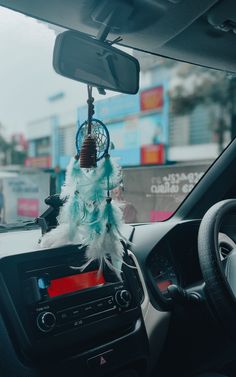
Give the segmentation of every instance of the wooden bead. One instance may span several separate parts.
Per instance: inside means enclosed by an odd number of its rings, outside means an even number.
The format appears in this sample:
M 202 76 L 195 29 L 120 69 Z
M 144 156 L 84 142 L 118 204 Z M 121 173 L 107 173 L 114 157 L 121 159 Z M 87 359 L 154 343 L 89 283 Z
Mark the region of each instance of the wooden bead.
M 96 143 L 95 139 L 90 135 L 88 135 L 85 139 L 82 145 L 80 153 L 80 167 L 83 168 L 88 168 L 95 167 L 97 166 L 96 161 L 97 154 Z

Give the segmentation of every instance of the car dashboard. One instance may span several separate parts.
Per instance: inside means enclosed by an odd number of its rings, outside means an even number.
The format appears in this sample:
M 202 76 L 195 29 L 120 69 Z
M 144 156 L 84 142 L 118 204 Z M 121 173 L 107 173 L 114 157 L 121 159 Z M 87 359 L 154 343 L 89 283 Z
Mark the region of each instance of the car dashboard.
M 179 222 L 170 219 L 168 222 L 124 227 L 124 233 L 131 241 L 126 257 L 126 263 L 121 282 L 105 270 L 104 281 L 100 281 L 100 287 L 90 286 L 80 292 L 70 292 L 69 296 L 58 293 L 50 297 L 47 284 L 48 280 L 55 282 L 64 277 L 82 276 L 83 272 L 69 269 L 78 263 L 78 256 L 81 252 L 76 245 L 67 246 L 56 249 L 47 250 L 39 249 L 40 229 L 15 231 L 0 234 L 1 245 L 0 249 L 1 329 L 2 338 L 1 343 L 6 345 L 3 351 L 4 366 L 12 371 L 6 375 L 17 376 L 21 368 L 21 376 L 49 375 L 56 372 L 59 377 L 65 373 L 73 375 L 75 370 L 80 370 L 87 376 L 148 376 L 155 367 L 167 340 L 174 306 L 173 298 L 170 294 L 168 288 L 174 285 L 185 289 L 203 283 L 197 253 L 197 237 L 200 220 L 194 220 Z M 234 246 L 234 227 L 226 224 L 219 236 L 220 252 L 223 259 Z M 87 273 L 93 273 L 98 267 L 94 266 Z M 123 303 L 127 298 L 128 304 Z

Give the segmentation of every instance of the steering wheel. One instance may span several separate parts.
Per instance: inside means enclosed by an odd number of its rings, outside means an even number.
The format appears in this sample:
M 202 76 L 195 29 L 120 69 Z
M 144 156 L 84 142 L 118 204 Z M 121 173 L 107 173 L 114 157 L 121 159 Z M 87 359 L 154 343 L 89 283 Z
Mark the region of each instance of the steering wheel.
M 213 312 L 218 318 L 232 337 L 236 338 L 236 249 L 233 249 L 227 257 L 222 261 L 220 257 L 218 238 L 220 227 L 227 214 L 236 213 L 236 199 L 231 199 L 218 202 L 209 209 L 204 216 L 201 222 L 198 235 L 198 248 L 200 265 L 206 288 L 206 298 L 209 299 Z

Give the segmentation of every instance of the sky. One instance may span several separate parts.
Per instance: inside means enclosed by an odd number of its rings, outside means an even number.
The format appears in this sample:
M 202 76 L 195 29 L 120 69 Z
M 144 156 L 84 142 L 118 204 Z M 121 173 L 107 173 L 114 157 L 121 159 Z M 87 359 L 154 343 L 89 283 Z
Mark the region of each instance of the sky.
M 7 134 L 22 132 L 26 132 L 26 125 L 36 120 L 41 119 L 65 109 L 69 111 L 78 107 L 86 104 L 87 89 L 85 85 L 63 77 L 54 72 L 52 65 L 52 59 L 54 42 L 56 37 L 55 31 L 49 28 L 48 25 L 13 11 L 0 7 L 0 123 Z M 51 102 L 47 98 L 60 92 L 65 92 L 65 97 L 61 101 Z M 95 93 L 95 98 L 101 97 Z M 112 95 L 109 92 L 107 96 Z

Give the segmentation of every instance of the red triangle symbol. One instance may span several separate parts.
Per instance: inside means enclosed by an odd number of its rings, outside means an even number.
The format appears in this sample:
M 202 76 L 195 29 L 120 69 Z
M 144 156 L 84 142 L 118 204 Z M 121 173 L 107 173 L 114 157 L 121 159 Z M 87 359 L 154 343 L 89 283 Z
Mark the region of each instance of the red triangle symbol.
M 101 355 L 100 361 L 100 365 L 103 365 L 107 363 L 106 359 L 102 356 Z

